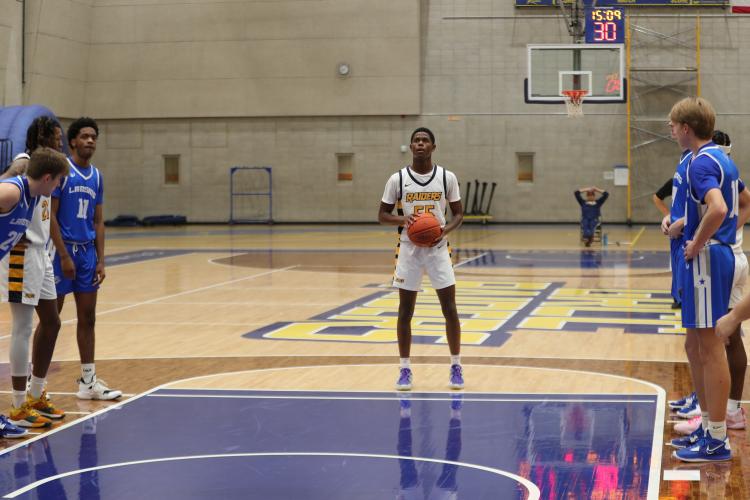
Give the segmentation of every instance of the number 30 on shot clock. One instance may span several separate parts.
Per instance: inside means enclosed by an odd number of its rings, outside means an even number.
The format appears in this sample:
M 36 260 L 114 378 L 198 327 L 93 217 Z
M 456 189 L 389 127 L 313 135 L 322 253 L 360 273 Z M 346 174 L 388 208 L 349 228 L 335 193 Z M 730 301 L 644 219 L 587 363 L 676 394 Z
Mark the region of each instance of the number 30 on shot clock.
M 624 43 L 625 36 L 624 29 L 624 24 L 625 17 L 624 10 L 620 8 L 590 8 L 586 10 L 586 19 L 585 32 L 586 43 Z

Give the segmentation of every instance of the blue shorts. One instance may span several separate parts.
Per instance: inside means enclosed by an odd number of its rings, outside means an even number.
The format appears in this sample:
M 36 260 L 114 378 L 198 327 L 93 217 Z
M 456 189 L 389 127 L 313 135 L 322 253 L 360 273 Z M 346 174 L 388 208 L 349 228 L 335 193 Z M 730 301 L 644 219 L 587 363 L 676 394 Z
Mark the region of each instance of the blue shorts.
M 61 261 L 59 253 L 55 253 L 53 264 L 57 295 L 60 296 L 73 292 L 90 292 L 97 291 L 99 286 L 93 284 L 96 277 L 97 256 L 94 242 L 73 244 L 66 242 L 65 246 L 74 263 L 76 275 L 74 280 L 67 279 L 63 275 L 61 265 Z
M 581 226 L 584 239 L 585 238 L 591 238 L 594 234 L 597 226 L 599 222 L 599 218 L 592 218 L 586 217 L 581 220 Z
M 734 256 L 730 246 L 722 244 L 712 244 L 703 248 L 695 258 L 686 262 L 685 271 L 683 275 L 682 312 L 682 324 L 684 328 L 710 328 L 714 327 L 719 318 L 726 314 L 728 310 L 734 275 Z
M 676 302 L 680 303 L 682 294 L 682 281 L 685 268 L 683 239 L 681 238 L 670 240 L 670 250 L 672 277 L 671 295 Z

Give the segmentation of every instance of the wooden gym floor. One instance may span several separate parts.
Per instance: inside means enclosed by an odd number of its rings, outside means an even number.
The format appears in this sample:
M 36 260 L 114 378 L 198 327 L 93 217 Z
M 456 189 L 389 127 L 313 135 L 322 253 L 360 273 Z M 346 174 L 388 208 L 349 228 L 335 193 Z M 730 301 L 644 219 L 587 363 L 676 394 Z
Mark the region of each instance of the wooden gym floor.
M 107 277 L 100 291 L 97 320 L 97 372 L 111 387 L 121 389 L 130 397 L 169 383 L 174 388 L 357 391 L 391 391 L 397 375 L 397 351 L 394 332 L 397 298 L 387 286 L 393 269 L 394 229 L 374 225 L 284 226 L 195 226 L 149 229 L 108 229 L 106 248 L 108 259 Z M 465 225 L 451 237 L 458 283 L 459 311 L 464 316 L 462 358 L 467 383 L 465 393 L 580 394 L 651 394 L 665 400 L 691 391 L 678 315 L 669 306 L 668 243 L 655 226 L 605 226 L 609 245 L 584 251 L 578 243 L 578 226 L 497 226 Z M 652 467 L 659 498 L 750 498 L 750 464 L 746 431 L 730 433 L 735 459 L 729 464 L 685 467 L 671 459 L 671 450 L 659 442 L 661 472 Z M 414 333 L 415 391 L 446 391 L 448 361 L 439 308 L 428 286 L 418 307 Z M 74 396 L 79 367 L 75 333 L 75 312 L 70 298 L 62 314 L 63 324 L 49 376 L 49 390 L 70 422 L 113 404 L 78 401 Z M 0 369 L 5 413 L 10 404 L 10 380 L 7 359 L 10 328 L 8 308 L 0 308 L 0 352 L 5 353 Z M 700 481 L 664 481 L 663 470 L 700 470 Z M 664 443 L 672 437 L 670 415 L 661 416 Z M 638 498 L 636 491 L 612 492 L 602 498 Z M 0 439 L 4 448 L 19 444 Z

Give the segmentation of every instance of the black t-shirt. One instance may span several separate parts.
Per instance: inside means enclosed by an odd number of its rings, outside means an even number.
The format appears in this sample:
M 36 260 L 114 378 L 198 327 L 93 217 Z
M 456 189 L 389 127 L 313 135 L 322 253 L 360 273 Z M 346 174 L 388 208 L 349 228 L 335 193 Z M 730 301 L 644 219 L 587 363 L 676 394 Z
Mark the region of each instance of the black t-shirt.
M 668 197 L 672 196 L 673 183 L 673 179 L 670 178 L 655 194 L 661 201 Z

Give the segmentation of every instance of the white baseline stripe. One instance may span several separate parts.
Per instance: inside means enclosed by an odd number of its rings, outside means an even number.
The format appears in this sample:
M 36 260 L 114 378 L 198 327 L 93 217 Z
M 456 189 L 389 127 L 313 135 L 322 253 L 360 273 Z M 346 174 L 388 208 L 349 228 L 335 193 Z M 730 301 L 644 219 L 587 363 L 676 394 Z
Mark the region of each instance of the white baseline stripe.
M 174 388 L 166 387 L 170 384 L 166 384 L 160 389 L 181 391 L 186 390 L 221 392 L 220 391 L 230 392 L 233 391 L 249 391 L 253 390 L 267 392 L 276 392 L 315 393 L 322 392 L 380 394 L 387 393 L 410 395 L 419 394 L 448 394 L 455 395 L 459 394 L 482 395 L 494 395 L 501 394 L 496 391 L 472 391 L 468 392 L 455 390 L 427 391 L 429 390 L 407 391 L 399 394 L 395 391 L 383 390 L 364 390 L 310 389 L 251 389 L 219 388 L 215 387 L 207 388 L 193 387 L 195 388 Z M 576 395 L 581 397 L 601 395 L 601 393 L 564 393 L 571 395 Z M 654 397 L 654 393 L 633 393 L 629 396 Z M 509 394 L 528 395 L 531 393 L 525 392 L 502 391 L 502 394 Z M 279 367 L 272 370 L 279 370 L 292 369 L 296 367 Z M 489 366 L 487 365 L 463 364 L 462 366 Z M 361 364 L 352 366 L 383 366 L 374 364 L 366 365 Z M 348 366 L 350 365 L 318 365 L 322 367 L 333 366 Z M 248 370 L 240 372 L 231 372 L 234 374 L 258 370 Z M 414 363 L 412 364 L 416 366 L 427 366 L 427 363 L 421 365 Z M 262 369 L 259 371 L 270 370 L 272 369 Z M 310 368 L 310 366 L 305 366 L 301 368 Z M 523 368 L 536 368 L 524 366 Z
M 476 260 L 488 255 L 488 252 L 484 252 L 472 258 L 465 260 L 461 261 L 461 262 L 456 264 L 454 267 L 455 268 L 459 267 L 468 263 Z
M 663 475 L 664 481 L 700 481 L 700 470 L 696 469 L 688 470 L 678 470 L 664 470 Z
M 340 457 L 371 458 L 397 460 L 409 460 L 459 466 L 483 471 L 510 478 L 523 485 L 529 493 L 528 500 L 538 500 L 540 496 L 540 491 L 536 485 L 525 478 L 503 470 L 475 464 L 430 458 L 407 456 L 358 453 L 312 452 L 274 452 L 264 453 L 253 453 L 219 454 L 171 457 L 117 463 L 66 472 L 37 481 L 4 496 L 3 498 L 14 498 L 35 489 L 43 484 L 70 476 L 89 472 L 135 465 L 191 460 L 223 458 L 266 457 L 287 457 L 291 456 L 314 457 Z
M 147 397 L 188 398 L 210 398 L 233 399 L 290 399 L 295 400 L 299 399 L 304 400 L 354 400 L 377 401 L 399 401 L 403 400 L 414 401 L 454 401 L 459 398 L 428 398 L 409 397 L 405 394 L 403 398 L 393 397 L 344 397 L 334 396 L 330 397 L 324 396 L 287 396 L 283 395 L 279 396 L 263 395 L 222 395 L 200 394 L 151 394 Z M 592 403 L 602 402 L 605 403 L 645 403 L 654 404 L 656 401 L 641 400 L 597 399 L 556 399 L 534 398 L 460 398 L 463 402 L 553 402 Z M 456 397 L 464 393 L 456 392 Z M 328 391 L 318 391 L 321 392 L 330 392 Z

